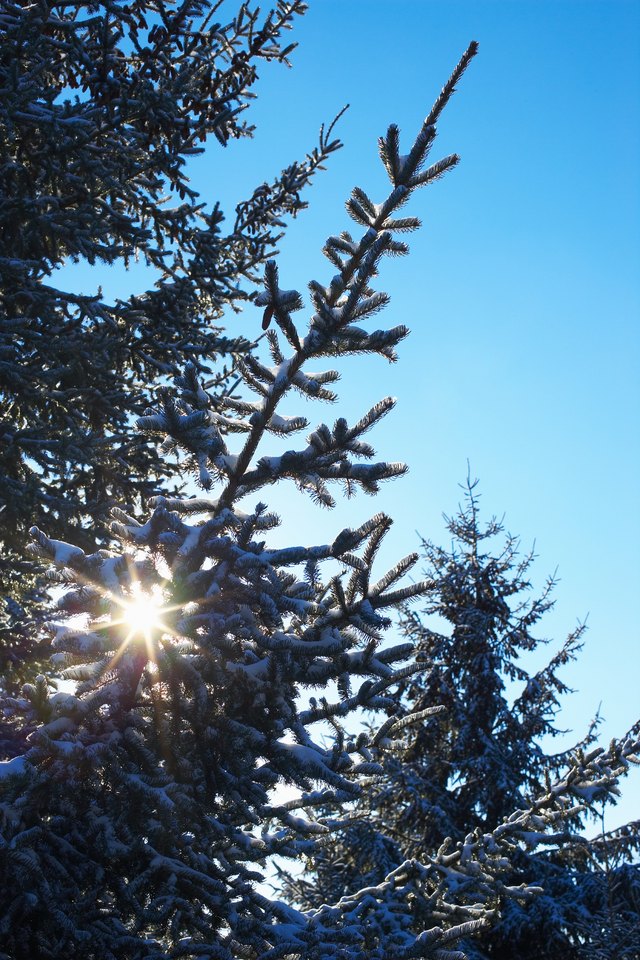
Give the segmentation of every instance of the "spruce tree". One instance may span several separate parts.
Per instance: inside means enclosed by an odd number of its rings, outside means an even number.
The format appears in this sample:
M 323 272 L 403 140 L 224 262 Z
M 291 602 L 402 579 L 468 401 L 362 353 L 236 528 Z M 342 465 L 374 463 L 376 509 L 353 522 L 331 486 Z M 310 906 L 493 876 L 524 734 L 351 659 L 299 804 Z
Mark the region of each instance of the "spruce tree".
M 500 897 L 531 898 L 535 888 L 504 886 L 510 860 L 522 843 L 571 817 L 574 802 L 586 791 L 606 797 L 639 744 L 613 745 L 607 753 L 575 758 L 567 775 L 493 831 L 451 841 L 431 858 L 401 862 L 380 884 L 306 912 L 260 890 L 266 861 L 274 855 L 299 862 L 332 829 L 331 820 L 315 814 L 333 803 L 348 805 L 360 797 L 364 778 L 382 773 L 381 760 L 399 731 L 429 716 L 432 706 L 408 718 L 399 709 L 395 688 L 418 670 L 407 644 L 387 648 L 382 641 L 391 610 L 427 589 L 425 582 L 399 583 L 419 558 L 413 554 L 375 581 L 372 566 L 391 519 L 381 514 L 321 545 L 275 547 L 270 532 L 278 521 L 260 498 L 273 483 L 291 481 L 325 506 L 332 503 L 331 484 L 375 494 L 380 481 L 402 475 L 403 464 L 376 462 L 364 436 L 394 405 L 387 398 L 354 423 L 319 424 L 300 447 L 269 455 L 268 438 L 295 435 L 309 424 L 288 406 L 296 391 L 311 399 L 332 401 L 336 372 L 325 368 L 326 357 L 377 353 L 391 361 L 407 327 L 366 331 L 363 326 L 388 300 L 372 287 L 382 257 L 407 251 L 395 233 L 417 227 L 417 219 L 396 214 L 416 189 L 437 179 L 458 162 L 455 155 L 425 167 L 439 117 L 477 47 L 470 45 L 406 154 L 400 154 L 398 129 L 392 125 L 379 147 L 392 187 L 380 205 L 356 188 L 347 206 L 361 234 L 330 237 L 324 251 L 336 272 L 329 283 L 311 282 L 312 313 L 304 325 L 293 318 L 304 305 L 299 292 L 281 287 L 276 262 L 267 262 L 259 303 L 268 329 L 271 362 L 252 352 L 237 358 L 242 390 L 221 393 L 207 386 L 197 363 L 191 361 L 137 422 L 140 430 L 162 437 L 161 456 L 176 448 L 183 465 L 194 468 L 204 496 L 156 496 L 150 513 L 115 508 L 112 531 L 118 550 L 63 541 L 33 527 L 34 554 L 53 563 L 53 577 L 63 591 L 53 629 L 55 667 L 74 691 L 55 689 L 43 675 L 3 702 L 4 715 L 23 735 L 23 750 L 0 766 L 0 951 L 11 960 L 72 956 L 84 960 L 199 958 L 211 960 L 372 960 L 461 957 L 454 944 L 490 923 Z M 344 721 L 361 707 L 387 715 L 375 733 L 349 734 Z M 284 783 L 295 789 L 287 801 L 275 790 Z
M 19 667 L 34 634 L 32 619 L 45 599 L 23 554 L 28 530 L 33 523 L 87 548 L 97 539 L 108 546 L 108 513 L 114 503 L 130 509 L 145 505 L 149 496 L 181 485 L 172 467 L 133 426 L 149 402 L 149 387 L 158 376 L 171 376 L 186 362 L 194 363 L 212 388 L 224 388 L 227 372 L 249 345 L 241 327 L 231 324 L 225 337 L 219 322 L 253 296 L 261 267 L 275 251 L 286 215 L 295 215 L 306 205 L 300 193 L 339 142 L 323 131 L 317 148 L 240 202 L 228 223 L 217 203 L 206 207 L 189 183 L 187 161 L 210 141 L 223 146 L 253 131 L 244 118 L 261 62 L 287 60 L 295 44 L 285 43 L 286 33 L 306 7 L 302 0 L 281 0 L 266 16 L 243 2 L 231 15 L 211 0 L 109 2 L 99 3 L 1 0 L 0 8 L 0 566 L 0 628 L 0 668 Z M 152 269 L 152 286 L 115 302 L 101 291 L 103 265 L 127 264 L 139 259 Z M 79 294 L 69 287 L 63 265 L 79 261 L 96 267 L 93 288 Z
M 584 626 L 577 627 L 546 665 L 531 675 L 521 660 L 545 642 L 536 631 L 553 604 L 554 578 L 549 579 L 540 595 L 531 600 L 529 576 L 534 554 L 520 554 L 518 538 L 504 534 L 503 524 L 494 518 L 482 525 L 474 483 L 468 482 L 463 506 L 446 522 L 452 544 L 445 549 L 423 539 L 427 602 L 421 614 L 405 609 L 400 622 L 400 635 L 415 645 L 416 656 L 427 668 L 406 680 L 402 693 L 410 717 L 440 704 L 441 711 L 427 713 L 418 725 L 410 725 L 385 762 L 384 776 L 373 783 L 342 826 L 338 842 L 326 846 L 312 864 L 314 879 L 298 878 L 286 884 L 290 896 L 307 905 L 319 904 L 327 896 L 336 899 L 367 884 L 374 885 L 409 856 L 422 860 L 434 857 L 445 839 L 462 844 L 469 835 L 493 831 L 547 790 L 551 780 L 562 781 L 575 759 L 602 753 L 594 746 L 597 722 L 578 745 L 550 754 L 549 741 L 563 731 L 556 725 L 562 696 L 569 691 L 559 673 L 580 651 Z M 588 842 L 588 823 L 602 803 L 615 802 L 615 793 L 604 796 L 588 789 L 555 838 L 542 839 L 536 831 L 511 855 L 505 885 L 540 885 L 543 893 L 528 904 L 509 897 L 501 904 L 501 919 L 464 947 L 470 958 L 537 958 L 638 957 L 640 949 L 640 868 L 634 856 L 640 845 L 638 823 Z

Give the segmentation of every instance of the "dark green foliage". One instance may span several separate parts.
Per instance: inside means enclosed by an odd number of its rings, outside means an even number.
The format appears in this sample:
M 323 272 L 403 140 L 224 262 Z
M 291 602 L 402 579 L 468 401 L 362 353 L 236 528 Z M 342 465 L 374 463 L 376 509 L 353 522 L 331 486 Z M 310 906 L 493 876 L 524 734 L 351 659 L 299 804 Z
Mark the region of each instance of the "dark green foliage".
M 575 922 L 581 943 L 580 960 L 637 960 L 640 956 L 640 872 L 637 865 L 640 852 L 640 820 L 611 831 L 604 831 L 604 810 L 602 833 L 595 838 L 583 854 L 588 864 L 588 874 L 582 878 L 582 897 L 585 908 Z

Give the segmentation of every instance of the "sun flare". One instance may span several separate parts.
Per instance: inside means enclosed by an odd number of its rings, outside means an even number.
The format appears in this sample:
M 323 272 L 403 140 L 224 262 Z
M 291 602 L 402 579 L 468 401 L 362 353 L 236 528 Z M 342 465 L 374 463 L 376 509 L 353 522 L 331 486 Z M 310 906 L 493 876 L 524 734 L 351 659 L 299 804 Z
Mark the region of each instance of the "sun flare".
M 136 657 L 145 649 L 148 663 L 152 665 L 156 664 L 159 651 L 165 644 L 176 637 L 175 630 L 172 623 L 172 613 L 180 609 L 179 605 L 167 606 L 167 596 L 158 584 L 145 589 L 139 579 L 134 579 L 127 596 L 110 595 L 112 606 L 110 625 L 116 631 L 114 639 L 117 645 L 109 663 L 108 670 L 114 669 L 122 658 L 133 651 Z
M 145 592 L 139 588 L 132 600 L 124 605 L 122 611 L 122 620 L 128 628 L 130 637 L 142 635 L 148 638 L 152 632 L 164 628 L 161 620 L 162 604 L 162 597 L 156 592 Z

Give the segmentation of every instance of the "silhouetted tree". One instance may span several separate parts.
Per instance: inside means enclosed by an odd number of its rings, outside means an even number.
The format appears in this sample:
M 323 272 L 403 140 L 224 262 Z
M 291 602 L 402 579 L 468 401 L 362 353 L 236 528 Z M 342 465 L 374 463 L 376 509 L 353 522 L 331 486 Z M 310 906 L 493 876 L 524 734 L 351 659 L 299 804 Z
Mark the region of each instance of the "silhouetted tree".
M 519 539 L 507 535 L 497 519 L 481 524 L 474 483 L 467 483 L 464 506 L 446 522 L 452 544 L 446 549 L 424 540 L 426 605 L 420 615 L 406 609 L 400 623 L 401 636 L 415 645 L 416 658 L 428 666 L 404 682 L 403 699 L 412 721 L 386 760 L 383 777 L 373 782 L 345 821 L 337 842 L 334 837 L 311 863 L 312 873 L 285 883 L 290 896 L 311 907 L 378 883 L 408 857 L 424 860 L 435 856 L 444 843 L 465 844 L 469 836 L 491 834 L 519 810 L 525 810 L 556 781 L 562 781 L 574 763 L 605 754 L 593 746 L 597 723 L 576 747 L 549 754 L 548 741 L 562 731 L 555 725 L 562 695 L 568 690 L 559 672 L 580 651 L 583 626 L 577 628 L 544 667 L 531 675 L 520 660 L 545 642 L 536 632 L 552 604 L 553 578 L 536 599 L 528 597 L 532 554 L 519 555 Z M 578 792 L 580 803 L 568 813 L 554 840 L 533 829 L 522 847 L 513 849 L 503 883 L 510 887 L 538 885 L 542 894 L 526 904 L 508 896 L 500 903 L 501 919 L 464 947 L 470 958 L 576 958 L 585 956 L 638 957 L 640 918 L 637 912 L 640 868 L 633 855 L 640 844 L 638 824 L 588 842 L 583 834 L 597 802 L 615 799 L 591 785 Z

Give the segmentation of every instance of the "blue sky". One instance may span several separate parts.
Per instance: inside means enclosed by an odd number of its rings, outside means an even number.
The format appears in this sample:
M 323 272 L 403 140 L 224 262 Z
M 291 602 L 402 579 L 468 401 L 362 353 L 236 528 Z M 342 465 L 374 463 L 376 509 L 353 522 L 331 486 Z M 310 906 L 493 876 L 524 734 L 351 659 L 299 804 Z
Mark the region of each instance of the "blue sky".
M 233 208 L 254 186 L 315 145 L 318 127 L 350 102 L 338 131 L 345 144 L 307 195 L 311 207 L 288 230 L 279 260 L 282 286 L 305 291 L 309 279 L 328 280 L 334 271 L 319 251 L 328 235 L 351 227 L 343 206 L 352 186 L 361 185 L 377 203 L 385 194 L 385 176 L 377 156 L 377 139 L 391 121 L 399 124 L 408 144 L 469 40 L 478 39 L 481 50 L 440 122 L 434 157 L 460 152 L 462 164 L 442 181 L 417 194 L 407 211 L 421 217 L 424 228 L 409 237 L 410 256 L 383 263 L 379 284 L 392 298 L 377 326 L 405 323 L 413 330 L 396 365 L 354 358 L 342 364 L 339 408 L 291 406 L 285 413 L 305 413 L 314 423 L 340 415 L 355 419 L 384 394 L 398 397 L 398 406 L 371 438 L 380 458 L 407 461 L 411 473 L 386 487 L 377 501 L 363 496 L 323 513 L 288 490 L 276 491 L 272 501 L 286 519 L 282 537 L 323 541 L 382 508 L 396 519 L 382 562 L 389 564 L 417 546 L 416 533 L 446 543 L 442 513 L 455 511 L 470 460 L 472 474 L 479 477 L 484 512 L 505 515 L 506 528 L 522 537 L 524 549 L 535 543 L 537 584 L 558 568 L 557 608 L 547 617 L 546 636 L 559 640 L 588 615 L 585 651 L 564 677 L 578 692 L 568 699 L 560 724 L 581 733 L 601 701 L 605 738 L 623 732 L 640 713 L 637 602 L 639 578 L 640 362 L 640 5 L 633 0 L 535 0 L 437 0 L 315 0 L 292 36 L 300 42 L 291 71 L 266 67 L 248 117 L 257 125 L 254 141 L 213 148 L 193 163 L 193 181 L 208 201 L 220 200 L 232 219 Z M 228 327 L 249 337 L 259 334 L 260 311 L 250 307 Z M 639 776 L 629 782 L 620 816 L 638 816 Z M 136 280 L 111 273 L 104 295 L 129 292 Z

